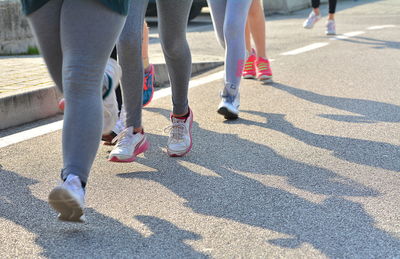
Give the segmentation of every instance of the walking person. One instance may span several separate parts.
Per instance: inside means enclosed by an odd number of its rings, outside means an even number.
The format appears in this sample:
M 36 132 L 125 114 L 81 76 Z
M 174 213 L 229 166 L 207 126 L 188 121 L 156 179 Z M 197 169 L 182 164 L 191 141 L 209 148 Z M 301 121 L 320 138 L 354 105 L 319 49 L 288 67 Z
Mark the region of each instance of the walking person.
M 319 8 L 320 4 L 320 0 L 312 0 L 312 7 L 313 9 L 306 20 L 303 24 L 303 27 L 307 29 L 311 29 L 321 18 L 321 16 Z M 334 35 L 336 34 L 335 15 L 337 0 L 329 0 L 329 9 L 328 20 L 326 24 L 326 32 L 325 30 L 326 35 Z
M 191 55 L 186 36 L 186 32 L 189 13 L 193 0 L 157 0 L 157 9 L 160 40 L 167 66 L 171 85 L 173 109 L 170 117 L 171 121 L 167 146 L 167 152 L 169 156 L 183 156 L 191 150 L 192 144 L 192 130 L 193 114 L 188 104 L 188 89 L 191 72 Z M 123 97 L 123 104 L 126 111 L 125 128 L 115 139 L 116 145 L 110 154 L 109 160 L 115 162 L 131 162 L 135 160 L 137 155 L 146 151 L 149 146 L 142 124 L 142 96 L 143 74 L 143 67 L 141 55 L 141 45 L 142 33 L 132 29 L 142 24 L 149 0 L 134 0 L 126 23 L 117 45 L 119 61 L 123 71 L 121 82 Z
M 264 11 L 263 12 L 262 0 L 253 0 L 250 8 L 247 21 L 245 34 L 246 38 L 246 51 L 247 57 L 243 72 L 243 79 L 257 79 L 261 81 L 267 82 L 272 80 L 272 71 L 270 66 L 270 62 L 267 57 L 266 52 L 266 35 Z M 255 49 L 252 48 L 251 41 L 252 37 L 255 44 Z
M 62 136 L 63 167 L 61 173 L 62 184 L 51 191 L 49 195 L 49 204 L 60 213 L 59 220 L 79 222 L 83 221 L 85 189 L 90 171 L 98 149 L 102 132 L 103 117 L 102 96 L 102 84 L 116 86 L 118 79 L 112 65 L 108 67 L 108 75 L 104 80 L 104 74 L 110 54 L 124 25 L 129 6 L 130 0 L 110 1 L 100 0 L 50 0 L 21 0 L 23 9 L 32 28 L 51 76 L 59 89 L 63 92 L 66 103 Z M 110 86 L 109 92 L 114 91 Z
M 210 8 L 213 23 L 217 38 L 220 44 L 225 50 L 225 66 L 224 87 L 221 96 L 221 100 L 217 112 L 229 120 L 238 118 L 240 102 L 240 96 L 239 87 L 244 65 L 244 61 L 246 53 L 245 38 L 245 30 L 248 13 L 252 0 L 208 0 L 208 4 Z
M 142 47 L 142 59 L 144 71 L 143 88 L 143 94 L 142 103 L 143 107 L 147 106 L 151 101 L 153 97 L 154 92 L 155 76 L 155 70 L 154 65 L 150 63 L 149 52 L 149 29 L 147 24 L 144 20 L 143 28 Z M 115 145 L 112 141 L 120 132 L 124 130 L 125 126 L 125 122 L 126 114 L 125 109 L 123 105 L 122 98 L 121 87 L 117 87 L 116 92 L 117 99 L 119 112 L 118 121 L 114 124 L 114 128 L 110 131 L 103 134 L 102 138 L 104 145 Z M 113 59 L 117 60 L 117 50 L 115 46 L 111 55 Z M 126 64 L 131 65 L 131 62 Z

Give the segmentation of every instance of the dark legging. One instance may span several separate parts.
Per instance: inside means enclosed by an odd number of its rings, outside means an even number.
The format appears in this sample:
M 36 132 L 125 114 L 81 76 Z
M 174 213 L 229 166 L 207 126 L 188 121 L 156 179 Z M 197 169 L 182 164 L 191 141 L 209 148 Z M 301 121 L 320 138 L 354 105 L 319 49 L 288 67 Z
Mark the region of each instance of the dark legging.
M 336 10 L 336 8 L 337 0 L 329 0 L 329 13 L 334 14 Z M 315 8 L 319 8 L 320 4 L 320 0 L 312 0 L 312 7 Z
M 184 114 L 188 112 L 188 87 L 191 74 L 191 54 L 188 43 L 186 39 L 186 31 L 188 18 L 190 10 L 192 4 L 192 0 L 157 0 L 157 5 L 159 24 L 159 32 L 162 49 L 164 54 L 171 84 L 172 93 L 173 111 L 174 114 Z M 122 72 L 121 84 L 123 95 L 123 101 L 126 112 L 126 127 L 132 126 L 136 128 L 142 127 L 142 102 L 143 80 L 143 68 L 141 44 L 142 44 L 142 31 L 145 13 L 147 8 L 148 0 L 132 0 L 130 11 L 117 45 L 118 55 L 119 62 L 122 68 Z

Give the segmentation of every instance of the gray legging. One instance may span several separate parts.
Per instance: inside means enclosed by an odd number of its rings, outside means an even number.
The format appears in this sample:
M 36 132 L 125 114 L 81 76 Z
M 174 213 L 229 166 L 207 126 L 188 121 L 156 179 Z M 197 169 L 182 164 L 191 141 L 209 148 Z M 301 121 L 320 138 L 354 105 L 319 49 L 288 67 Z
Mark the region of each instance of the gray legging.
M 191 74 L 191 53 L 186 38 L 186 32 L 188 17 L 192 2 L 192 0 L 157 0 L 160 39 L 166 62 L 169 73 L 172 91 L 173 114 L 185 114 L 188 110 L 188 86 Z M 121 82 L 124 106 L 126 110 L 126 127 L 132 126 L 135 128 L 142 126 L 142 110 L 143 70 L 141 45 L 142 39 L 142 32 L 144 17 L 147 8 L 148 0 L 134 0 L 132 2 L 126 23 L 117 44 L 118 55 L 118 59 L 123 71 Z
M 236 96 L 239 92 L 239 88 L 243 67 L 245 56 L 245 27 L 249 9 L 252 2 L 252 0 L 208 0 L 209 8 L 210 6 L 214 28 L 216 32 L 217 38 L 222 47 L 225 49 L 225 85 L 223 95 Z
M 67 104 L 64 113 L 63 135 L 62 140 L 64 166 L 62 172 L 63 180 L 70 174 L 74 174 L 80 177 L 81 181 L 86 184 L 90 169 L 95 158 L 101 137 L 103 120 L 102 93 L 101 89 L 106 63 L 113 47 L 123 27 L 126 18 L 106 7 L 96 0 L 70 0 L 66 1 L 60 0 L 51 0 L 40 9 L 27 16 L 29 20 L 50 73 L 57 86 L 63 91 L 65 100 Z

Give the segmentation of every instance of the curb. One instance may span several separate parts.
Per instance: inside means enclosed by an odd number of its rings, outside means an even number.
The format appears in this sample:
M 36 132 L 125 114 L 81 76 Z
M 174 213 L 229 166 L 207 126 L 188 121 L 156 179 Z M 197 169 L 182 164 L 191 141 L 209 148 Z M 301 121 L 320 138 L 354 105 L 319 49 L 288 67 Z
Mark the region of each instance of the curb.
M 62 94 L 57 90 L 56 86 L 51 86 L 33 90 L 29 90 L 12 95 L 3 97 L 0 98 L 0 130 L 2 130 L 38 120 L 48 118 L 56 115 L 60 113 L 58 106 L 58 101 L 62 98 Z M 192 64 L 192 76 L 198 74 L 202 73 L 217 67 L 223 65 L 223 61 L 205 61 L 203 62 L 197 62 Z M 160 63 L 154 64 L 156 73 L 156 82 L 158 85 L 165 86 L 169 84 L 168 72 L 166 64 Z

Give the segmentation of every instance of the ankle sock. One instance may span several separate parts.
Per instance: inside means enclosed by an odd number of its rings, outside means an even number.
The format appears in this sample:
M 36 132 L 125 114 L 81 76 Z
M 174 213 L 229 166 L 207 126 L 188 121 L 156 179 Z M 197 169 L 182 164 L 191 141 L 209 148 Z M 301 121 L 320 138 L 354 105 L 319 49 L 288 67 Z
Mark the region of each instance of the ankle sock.
M 178 116 L 180 117 L 173 116 L 174 118 L 179 119 L 187 119 L 189 117 L 190 113 L 190 111 L 188 111 L 187 114 L 186 114 L 183 116 Z

